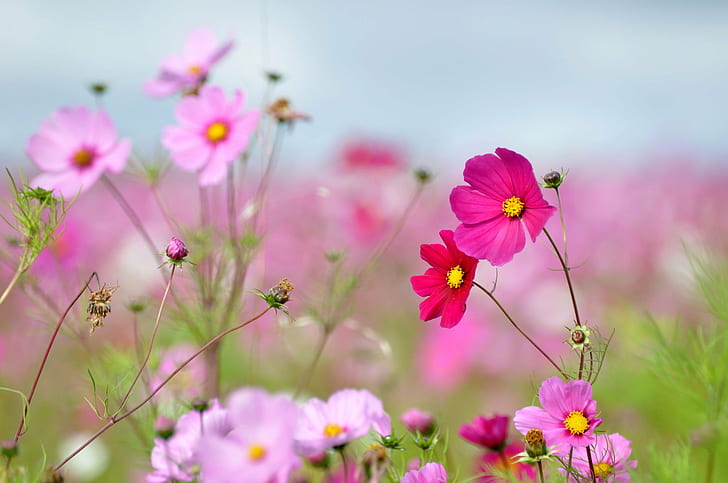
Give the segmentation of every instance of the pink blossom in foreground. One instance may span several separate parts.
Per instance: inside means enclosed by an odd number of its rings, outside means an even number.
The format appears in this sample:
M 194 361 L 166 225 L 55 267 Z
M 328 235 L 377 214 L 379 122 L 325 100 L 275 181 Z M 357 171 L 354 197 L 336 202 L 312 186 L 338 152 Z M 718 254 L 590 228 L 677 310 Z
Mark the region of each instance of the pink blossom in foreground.
M 460 427 L 459 435 L 466 440 L 472 443 L 493 451 L 499 452 L 505 446 L 508 433 L 508 429 L 509 417 L 501 415 L 496 415 L 491 418 L 486 418 L 482 416 L 478 416 L 474 419 L 472 424 L 465 424 Z
M 157 396 L 161 401 L 182 400 L 190 400 L 201 395 L 200 390 L 205 379 L 206 371 L 201 359 L 195 358 L 160 390 Z M 154 390 L 185 361 L 197 351 L 192 345 L 180 344 L 165 349 L 161 354 L 161 361 L 156 371 L 149 380 L 149 390 Z
M 408 471 L 401 480 L 401 483 L 447 483 L 447 475 L 443 466 L 438 463 L 431 463 L 426 464 L 419 469 Z
M 192 172 L 199 171 L 199 186 L 214 185 L 222 181 L 227 173 L 228 165 L 246 149 L 259 119 L 259 111 L 253 110 L 243 113 L 244 95 L 240 90 L 236 91 L 229 102 L 220 87 L 206 86 L 200 90 L 199 95 L 185 97 L 179 102 L 175 110 L 175 115 L 179 125 L 165 128 L 162 143 L 170 152 L 174 164 L 183 170 Z
M 596 439 L 594 431 L 601 423 L 602 419 L 596 417 L 597 413 L 597 402 L 592 399 L 592 388 L 589 382 L 582 380 L 576 380 L 565 382 L 557 377 L 550 377 L 543 382 L 539 390 L 539 400 L 544 408 L 530 406 L 515 412 L 514 423 L 518 431 L 525 435 L 530 429 L 537 429 L 541 430 L 548 447 L 554 447 L 558 455 L 567 455 L 571 448 L 585 447 L 594 443 Z
M 595 444 L 591 447 L 592 461 L 598 482 L 611 482 L 615 481 L 622 482 L 630 481 L 629 470 L 637 467 L 638 462 L 634 460 L 629 460 L 631 453 L 631 441 L 616 433 L 607 435 L 603 434 L 597 435 Z M 572 461 L 572 465 L 588 480 L 591 474 L 588 459 L 585 448 L 575 448 Z M 577 482 L 575 478 L 571 477 L 570 482 Z
M 75 196 L 79 191 L 84 191 L 91 187 L 104 172 L 120 173 L 124 168 L 131 149 L 130 141 L 117 139 L 115 128 L 107 114 L 102 111 L 95 112 L 84 106 L 75 106 L 61 109 L 41 123 L 39 131 L 30 138 L 26 148 L 27 155 L 39 169 L 44 172 L 33 179 L 30 185 L 54 191 L 67 198 Z
M 492 265 L 500 266 L 512 260 L 513 256 L 525 247 L 524 224 L 533 242 L 556 209 L 545 201 L 534 175 L 532 166 L 525 157 L 509 149 L 497 148 L 495 154 L 487 154 L 473 157 L 466 162 L 463 179 L 471 186 L 458 186 L 451 191 L 450 200 L 452 210 L 462 223 L 455 231 L 455 241 L 460 250 L 473 257 L 488 260 Z
M 233 45 L 234 41 L 230 40 L 220 45 L 216 42 L 214 33 L 206 28 L 200 28 L 191 32 L 186 39 L 184 49 L 181 54 L 173 54 L 165 57 L 161 63 L 160 70 L 157 77 L 146 82 L 144 86 L 145 93 L 153 97 L 163 97 L 179 92 L 187 93 L 192 92 L 204 83 L 211 69 L 220 59 L 226 55 Z
M 227 421 L 227 412 L 217 401 L 213 401 L 208 409 L 201 413 L 197 410 L 193 410 L 181 416 L 175 425 L 174 434 L 168 439 L 156 438 L 150 461 L 155 471 L 146 476 L 146 482 L 151 483 L 166 483 L 174 481 L 193 481 L 196 477 L 198 462 L 196 454 L 200 440 L 203 435 L 223 435 L 228 433 L 231 429 Z
M 326 403 L 316 398 L 309 400 L 300 410 L 298 425 L 295 434 L 297 452 L 304 456 L 313 455 L 327 449 L 344 445 L 367 434 L 372 427 L 381 435 L 389 435 L 391 428 L 391 423 L 389 417 L 383 410 L 380 400 L 366 390 L 344 389 L 332 394 Z
M 421 244 L 421 258 L 430 264 L 432 268 L 427 269 L 425 274 L 411 277 L 411 282 L 413 289 L 418 295 L 427 297 L 420 305 L 420 319 L 427 321 L 442 316 L 440 326 L 446 328 L 452 328 L 460 322 L 466 309 L 466 301 L 472 287 L 478 261 L 474 258 L 466 255 L 458 249 L 453 239 L 453 232 L 449 230 L 442 230 L 439 235 L 445 244 Z
M 294 450 L 293 434 L 296 424 L 298 408 L 288 397 L 280 395 L 270 395 L 262 389 L 247 388 L 239 390 L 232 394 L 227 401 L 228 421 L 232 428 L 228 434 L 208 433 L 202 437 L 197 454 L 201 470 L 201 480 L 207 483 L 267 483 L 273 481 L 288 481 L 289 473 L 300 466 L 300 461 Z
M 536 474 L 536 470 L 535 466 L 523 463 L 517 463 L 513 461 L 518 454 L 524 451 L 524 447 L 522 443 L 511 443 L 500 452 L 487 451 L 481 456 L 479 471 L 482 475 L 477 480 L 482 483 L 503 483 L 509 481 L 496 475 L 499 473 L 506 472 L 511 474 L 520 481 L 534 481 Z

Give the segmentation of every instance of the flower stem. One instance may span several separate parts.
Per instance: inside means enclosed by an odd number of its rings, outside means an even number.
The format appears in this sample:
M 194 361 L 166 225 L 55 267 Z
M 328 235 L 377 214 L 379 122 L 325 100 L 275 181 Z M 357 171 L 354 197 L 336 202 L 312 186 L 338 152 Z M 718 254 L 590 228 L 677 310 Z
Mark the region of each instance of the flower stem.
M 21 276 L 25 272 L 24 265 L 26 265 L 22 262 L 18 264 L 17 269 L 14 274 L 4 291 L 0 297 L 0 306 L 3 303 L 11 291 L 17 283 Z
M 146 355 L 137 372 L 134 379 L 130 385 L 120 404 L 117 413 L 123 409 L 135 386 L 145 369 L 150 358 L 156 336 L 160 323 L 162 312 L 170 290 L 176 267 L 176 265 L 172 265 L 170 276 L 162 298 L 150 339 Z
M 543 471 L 542 462 L 540 459 L 537 463 L 538 468 L 539 472 L 539 479 L 540 483 L 544 483 L 545 481 Z
M 576 325 L 581 326 L 582 325 L 579 313 L 570 273 L 570 268 L 555 243 L 548 231 L 544 228 L 543 230 L 554 250 L 558 258 L 567 282 L 569 292 L 572 303 Z
M 50 352 L 62 325 L 69 312 L 88 287 L 88 285 L 97 274 L 93 272 L 82 288 L 68 306 L 58 321 L 42 358 L 41 363 L 35 377 L 29 394 L 27 398 L 27 403 L 24 408 L 22 417 L 14 438 L 14 442 L 16 445 L 19 439 L 24 433 L 23 429 L 25 425 L 27 414 L 39 382 L 40 378 L 50 354 Z
M 313 374 L 322 354 L 331 332 L 328 325 L 322 327 L 323 332 L 322 333 L 315 351 L 314 356 L 302 377 L 301 378 L 293 396 L 294 399 L 298 397 L 304 389 L 306 389 L 310 383 Z
M 563 240 L 563 248 L 564 260 L 567 266 L 568 264 L 567 236 L 565 223 L 563 213 L 563 209 L 560 194 L 559 188 L 555 186 L 554 190 L 557 198 L 558 211 L 559 213 L 560 223 L 562 228 Z
M 597 483 L 595 470 L 592 458 L 590 446 L 586 446 L 586 452 L 591 475 L 592 483 Z
M 569 379 L 568 375 L 541 349 L 539 345 L 535 342 L 522 330 L 492 293 L 477 282 L 473 281 L 473 285 L 474 285 L 487 294 L 518 332 L 535 348 L 544 356 L 551 365 L 555 367 L 558 372 L 567 380 Z
M 219 334 L 210 340 L 191 356 L 181 364 L 166 378 L 145 398 L 141 402 L 118 417 L 114 416 L 109 421 L 78 448 L 53 468 L 54 472 L 59 470 L 69 461 L 78 454 L 100 436 L 116 424 L 127 418 L 146 405 L 167 383 L 210 346 L 216 343 L 229 334 L 242 328 L 259 319 L 272 308 L 268 305 L 264 310 L 252 318 L 229 329 Z

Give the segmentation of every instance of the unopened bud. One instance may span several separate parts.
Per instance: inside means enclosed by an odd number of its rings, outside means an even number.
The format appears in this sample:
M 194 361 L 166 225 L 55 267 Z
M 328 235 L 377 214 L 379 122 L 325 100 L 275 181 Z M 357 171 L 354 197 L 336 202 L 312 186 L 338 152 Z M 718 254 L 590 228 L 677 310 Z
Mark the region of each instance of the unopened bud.
M 542 431 L 537 429 L 530 429 L 525 436 L 526 453 L 532 458 L 538 458 L 547 455 L 547 449 L 545 440 Z
M 325 469 L 330 467 L 331 463 L 331 459 L 329 453 L 325 451 L 322 451 L 311 455 L 306 458 L 311 465 L 315 467 Z
M 430 413 L 422 411 L 416 408 L 411 408 L 401 415 L 401 421 L 407 430 L 412 433 L 416 433 L 418 432 L 426 436 L 432 435 L 435 429 L 435 422 L 434 418 Z
M 155 433 L 164 440 L 171 438 L 174 434 L 175 430 L 175 421 L 171 419 L 164 416 L 159 416 L 156 420 L 154 426 Z
M 93 95 L 101 97 L 99 96 L 103 95 L 108 90 L 108 86 L 106 83 L 100 82 L 96 82 L 89 85 L 89 89 Z
M 268 81 L 272 83 L 276 83 L 282 80 L 283 79 L 283 75 L 278 72 L 272 71 L 267 71 L 266 70 L 265 75 Z
M 175 237 L 172 237 L 171 240 L 167 246 L 165 252 L 170 262 L 174 264 L 179 265 L 182 261 L 189 253 L 183 241 Z
M 191 405 L 193 409 L 201 413 L 205 411 L 209 408 L 209 401 L 203 398 L 195 398 L 191 401 Z
M 420 184 L 425 184 L 431 180 L 432 176 L 431 172 L 423 168 L 419 168 L 414 171 L 414 175 L 418 182 L 422 183 Z
M 543 176 L 544 186 L 546 188 L 550 188 L 554 189 L 559 187 L 563 183 L 565 176 L 563 173 L 555 171 L 551 171 Z
M 4 440 L 0 445 L 0 451 L 2 455 L 9 459 L 15 457 L 18 453 L 18 448 L 17 443 L 13 440 Z

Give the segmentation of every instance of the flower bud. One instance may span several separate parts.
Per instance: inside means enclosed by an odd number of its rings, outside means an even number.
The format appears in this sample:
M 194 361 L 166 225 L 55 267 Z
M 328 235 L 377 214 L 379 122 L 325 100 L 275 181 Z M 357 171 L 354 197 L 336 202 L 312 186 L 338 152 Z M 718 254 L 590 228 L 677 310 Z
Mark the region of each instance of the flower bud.
M 159 416 L 156 420 L 154 425 L 154 429 L 157 436 L 164 440 L 167 440 L 173 436 L 175 431 L 175 421 L 171 419 L 164 416 Z
M 171 240 L 167 246 L 165 252 L 171 263 L 179 265 L 182 261 L 189 253 L 183 241 L 175 237 L 172 237 Z
M 191 401 L 191 405 L 194 410 L 199 412 L 201 413 L 205 411 L 210 407 L 209 405 L 209 401 L 203 398 L 195 398 Z
M 544 456 L 548 453 L 545 440 L 542 431 L 537 429 L 530 429 L 525 436 L 526 453 L 532 458 L 536 458 Z
M 466 440 L 472 443 L 483 447 L 490 450 L 499 452 L 505 447 L 508 433 L 508 427 L 509 417 L 497 414 L 491 418 L 486 418 L 482 416 L 478 416 L 474 419 L 472 424 L 468 424 L 462 425 L 459 431 L 459 435 Z
M 321 451 L 312 455 L 311 455 L 306 458 L 311 465 L 315 467 L 325 469 L 330 467 L 331 463 L 331 459 L 329 453 L 325 451 Z
M 4 440 L 0 445 L 0 451 L 2 455 L 9 459 L 15 457 L 18 453 L 18 448 L 17 443 L 13 440 Z
M 554 189 L 559 187 L 563 182 L 565 178 L 565 174 L 555 171 L 551 171 L 543 176 L 544 186 L 546 188 L 552 188 Z
M 434 418 L 430 413 L 422 411 L 416 408 L 411 408 L 401 415 L 401 421 L 407 430 L 413 433 L 420 433 L 427 436 L 431 435 L 435 429 L 435 422 Z
M 425 184 L 431 180 L 432 176 L 431 172 L 426 169 L 422 168 L 419 168 L 414 171 L 414 175 L 417 181 L 422 184 Z

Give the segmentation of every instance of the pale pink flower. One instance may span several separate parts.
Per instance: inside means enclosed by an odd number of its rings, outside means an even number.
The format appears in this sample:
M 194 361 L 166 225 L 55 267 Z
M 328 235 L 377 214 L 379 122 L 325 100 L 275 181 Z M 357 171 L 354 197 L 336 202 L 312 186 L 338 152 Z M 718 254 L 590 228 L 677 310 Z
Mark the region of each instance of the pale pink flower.
M 178 92 L 189 93 L 194 91 L 205 82 L 213 65 L 226 55 L 232 47 L 234 42 L 230 40 L 220 45 L 216 42 L 214 33 L 210 29 L 200 28 L 191 32 L 186 39 L 183 53 L 169 55 L 163 59 L 157 77 L 146 82 L 144 86 L 145 93 L 153 97 L 161 97 L 170 95 Z
M 95 112 L 84 106 L 75 106 L 61 109 L 41 123 L 39 131 L 30 138 L 26 148 L 26 153 L 36 166 L 45 172 L 32 179 L 31 185 L 55 191 L 64 197 L 71 197 L 91 187 L 104 172 L 120 173 L 124 168 L 131 149 L 130 141 L 117 139 L 115 127 L 106 113 L 102 111 Z
M 259 118 L 259 111 L 253 110 L 243 113 L 244 95 L 240 90 L 235 91 L 233 98 L 228 101 L 221 87 L 205 86 L 200 91 L 198 96 L 186 96 L 178 104 L 175 110 L 175 115 L 179 125 L 165 128 L 162 141 L 163 145 L 170 150 L 173 162 L 181 169 L 192 172 L 199 171 L 199 186 L 215 185 L 224 179 L 229 164 L 247 148 L 250 138 L 254 131 Z
M 443 466 L 438 463 L 431 462 L 426 464 L 419 469 L 408 471 L 401 480 L 401 483 L 447 483 L 447 474 Z
M 618 433 L 597 435 L 595 444 L 591 448 L 592 462 L 598 482 L 625 482 L 630 481 L 629 470 L 637 467 L 638 462 L 634 460 L 629 460 L 631 453 L 631 441 L 625 438 Z M 585 481 L 589 479 L 591 474 L 586 448 L 579 447 L 574 449 L 572 464 L 584 477 Z M 572 477 L 571 482 L 578 481 Z

